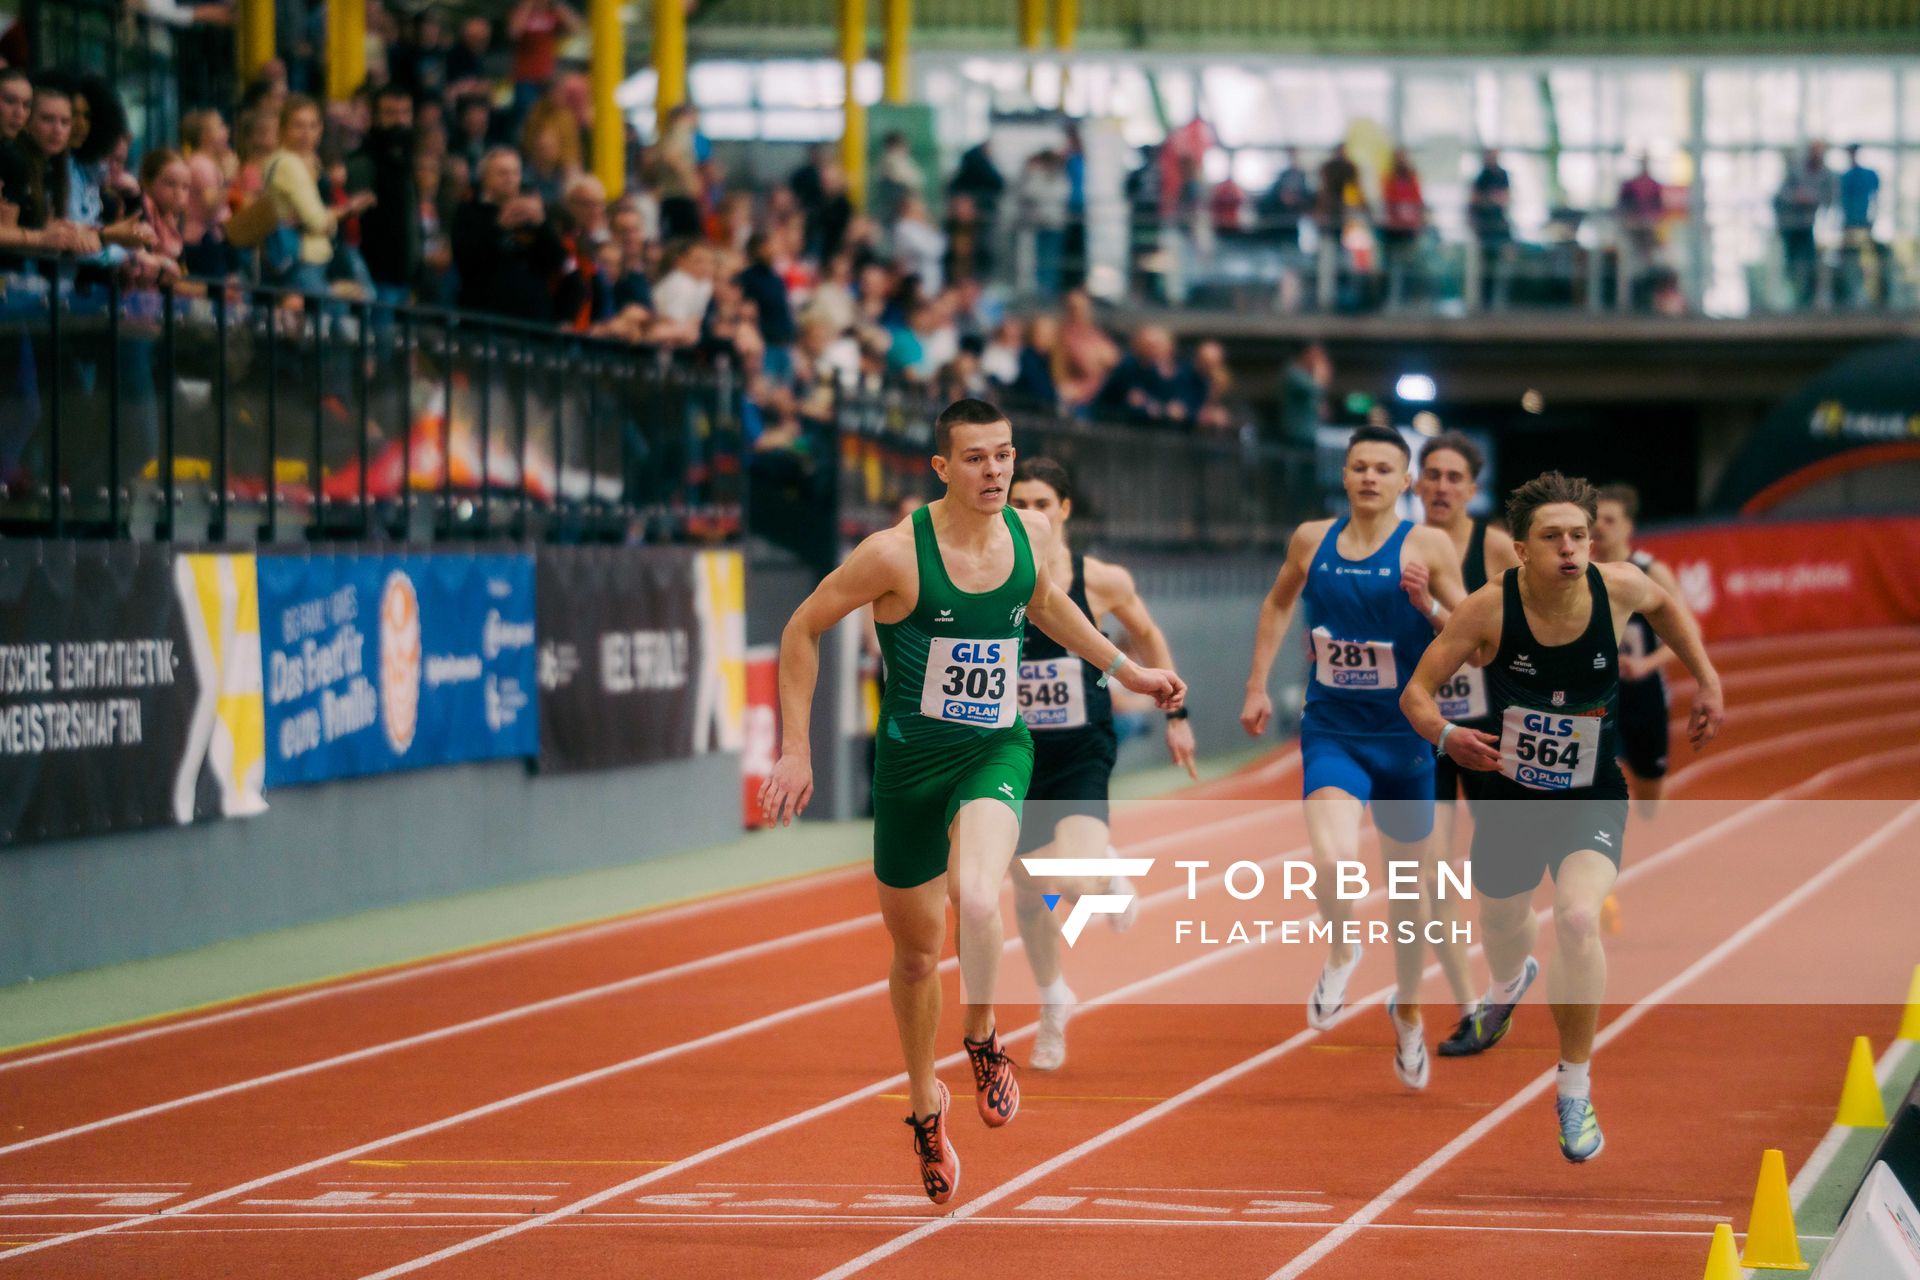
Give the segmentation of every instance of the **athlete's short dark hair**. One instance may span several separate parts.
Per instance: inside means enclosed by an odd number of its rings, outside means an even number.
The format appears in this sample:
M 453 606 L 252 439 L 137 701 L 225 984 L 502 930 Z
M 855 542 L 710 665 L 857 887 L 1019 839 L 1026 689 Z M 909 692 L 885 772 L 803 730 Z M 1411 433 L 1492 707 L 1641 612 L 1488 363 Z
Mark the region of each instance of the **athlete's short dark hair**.
M 1458 453 L 1466 463 L 1471 480 L 1478 481 L 1485 463 L 1484 453 L 1471 439 L 1461 432 L 1449 430 L 1429 440 L 1421 447 L 1419 461 L 1422 468 L 1430 456 L 1436 452 L 1445 450 Z
M 1630 521 L 1637 519 L 1640 507 L 1640 498 L 1637 488 L 1631 484 L 1622 482 L 1605 485 L 1599 488 L 1597 494 L 1599 501 L 1611 501 L 1619 504 Z
M 940 413 L 935 422 L 935 438 L 936 454 L 943 457 L 950 456 L 953 428 L 964 425 L 991 425 L 1008 421 L 1007 414 L 987 401 L 975 398 L 963 398 L 952 403 Z
M 1351 434 L 1347 443 L 1344 456 L 1349 456 L 1356 446 L 1365 443 L 1379 443 L 1388 444 L 1400 450 L 1407 458 L 1410 466 L 1412 459 L 1411 452 L 1404 438 L 1393 428 L 1368 424 L 1355 428 Z
M 1022 458 L 1016 465 L 1013 483 L 1036 482 L 1047 484 L 1062 502 L 1073 499 L 1073 488 L 1067 469 L 1055 459 L 1044 457 Z
M 1524 540 L 1528 535 L 1532 518 L 1538 509 L 1547 505 L 1565 503 L 1577 506 L 1584 512 L 1590 528 L 1597 514 L 1598 491 L 1583 478 L 1568 477 L 1557 471 L 1548 471 L 1514 489 L 1507 503 L 1508 526 L 1515 540 Z

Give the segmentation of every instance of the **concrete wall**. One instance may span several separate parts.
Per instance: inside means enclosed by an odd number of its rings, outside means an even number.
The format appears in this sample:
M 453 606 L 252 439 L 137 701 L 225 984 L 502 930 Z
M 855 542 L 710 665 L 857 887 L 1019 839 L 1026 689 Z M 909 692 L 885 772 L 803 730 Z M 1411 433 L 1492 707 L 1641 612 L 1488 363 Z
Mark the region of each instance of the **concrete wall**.
M 740 834 L 738 755 L 715 754 L 684 761 L 607 772 L 535 776 L 518 760 L 387 775 L 269 792 L 270 811 L 257 818 L 0 849 L 0 985 L 161 954 L 361 910 L 626 862 L 721 842 Z

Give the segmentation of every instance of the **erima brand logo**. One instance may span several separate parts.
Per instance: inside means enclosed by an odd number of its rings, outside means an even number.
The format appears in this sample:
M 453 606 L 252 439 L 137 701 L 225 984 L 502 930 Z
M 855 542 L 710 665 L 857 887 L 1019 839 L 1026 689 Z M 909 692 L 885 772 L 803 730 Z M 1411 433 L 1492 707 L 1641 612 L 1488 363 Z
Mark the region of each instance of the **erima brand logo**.
M 1086 858 L 1059 858 L 1021 857 L 1021 862 L 1026 871 L 1035 878 L 1061 877 L 1110 879 L 1115 876 L 1133 879 L 1145 876 L 1153 867 L 1155 859 L 1098 857 Z M 1061 929 L 1062 935 L 1071 948 L 1094 915 L 1118 915 L 1124 913 L 1133 900 L 1134 894 L 1101 893 L 1085 895 L 1076 899 Z M 1060 899 L 1059 894 L 1044 894 L 1049 910 L 1054 909 Z
M 1610 847 L 1614 841 L 1612 837 L 1607 831 L 1598 831 L 1595 838 L 1600 841 L 1606 844 Z
M 936 623 L 950 623 L 954 621 L 951 609 L 941 609 L 938 613 L 935 620 Z
M 1530 660 L 1530 655 L 1523 653 L 1517 653 L 1510 662 L 1509 669 L 1515 673 L 1531 675 L 1538 675 Z
M 1004 782 L 998 785 L 998 790 L 1005 793 L 1009 798 L 1013 798 L 1016 794 L 1010 784 Z

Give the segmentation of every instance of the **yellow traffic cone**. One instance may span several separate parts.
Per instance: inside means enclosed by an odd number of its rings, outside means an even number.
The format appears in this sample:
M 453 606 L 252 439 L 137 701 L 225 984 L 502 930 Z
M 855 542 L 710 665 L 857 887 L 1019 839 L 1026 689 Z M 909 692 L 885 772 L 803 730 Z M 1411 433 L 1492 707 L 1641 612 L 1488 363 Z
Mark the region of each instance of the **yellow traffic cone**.
M 1750 1216 L 1741 1263 L 1745 1268 L 1800 1271 L 1809 1269 L 1799 1252 L 1783 1152 L 1769 1148 L 1765 1152 Z
M 1836 1120 L 1836 1125 L 1848 1127 L 1882 1128 L 1888 1121 L 1874 1069 L 1874 1063 L 1868 1037 L 1859 1036 L 1854 1039 Z
M 1920 965 L 1916 965 L 1910 983 L 1904 1011 L 1897 1038 L 1906 1041 L 1920 1041 Z
M 1709 1252 L 1703 1280 L 1744 1280 L 1744 1273 L 1740 1267 L 1731 1226 L 1725 1223 L 1716 1224 Z

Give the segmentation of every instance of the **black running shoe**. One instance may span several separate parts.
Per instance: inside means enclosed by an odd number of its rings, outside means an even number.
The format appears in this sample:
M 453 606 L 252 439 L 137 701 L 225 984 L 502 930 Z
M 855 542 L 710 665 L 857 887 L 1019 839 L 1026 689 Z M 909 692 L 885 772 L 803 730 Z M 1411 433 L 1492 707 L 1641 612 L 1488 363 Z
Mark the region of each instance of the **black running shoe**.
M 1452 1057 L 1473 1056 L 1488 1050 L 1500 1041 L 1510 1029 L 1515 1009 L 1539 974 L 1539 965 L 1530 955 L 1525 962 L 1523 985 L 1511 1003 L 1483 1004 L 1461 1019 L 1452 1033 L 1437 1046 L 1439 1056 Z

